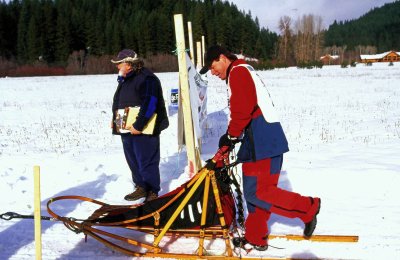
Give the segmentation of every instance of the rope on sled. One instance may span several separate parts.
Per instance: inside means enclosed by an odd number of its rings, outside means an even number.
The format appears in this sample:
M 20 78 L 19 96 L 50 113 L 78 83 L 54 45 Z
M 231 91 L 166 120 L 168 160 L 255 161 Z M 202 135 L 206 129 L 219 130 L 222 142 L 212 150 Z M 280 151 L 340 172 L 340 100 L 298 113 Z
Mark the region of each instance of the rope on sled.
M 0 218 L 8 221 L 15 218 L 26 219 L 34 219 L 34 215 L 24 215 L 13 212 L 7 212 L 3 214 L 0 214 Z M 56 219 L 51 217 L 45 216 L 41 216 L 41 220 L 48 220 L 55 221 Z
M 45 216 L 41 216 L 41 220 L 57 221 L 61 220 L 66 227 L 72 231 L 76 233 L 81 233 L 83 229 L 79 226 L 77 226 L 75 222 L 80 220 L 70 217 L 71 218 L 66 218 L 58 219 L 53 217 Z M 0 214 L 0 219 L 1 219 L 8 221 L 14 219 L 34 219 L 34 215 L 24 215 L 13 212 L 5 212 L 7 213 Z

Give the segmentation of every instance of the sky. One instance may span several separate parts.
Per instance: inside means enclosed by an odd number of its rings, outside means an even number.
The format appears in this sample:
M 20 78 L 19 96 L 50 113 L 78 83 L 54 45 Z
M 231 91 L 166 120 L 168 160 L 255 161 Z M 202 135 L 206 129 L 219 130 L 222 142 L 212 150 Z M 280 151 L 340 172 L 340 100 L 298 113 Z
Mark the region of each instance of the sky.
M 396 2 L 392 0 L 320 0 L 229 0 L 237 6 L 239 10 L 251 11 L 253 18 L 258 17 L 261 26 L 270 30 L 278 33 L 278 23 L 280 18 L 286 15 L 290 17 L 295 21 L 299 17 L 310 14 L 322 17 L 324 27 L 327 28 L 335 21 L 333 20 L 342 21 L 356 19 L 369 11 L 375 7 L 380 7 L 387 3 Z

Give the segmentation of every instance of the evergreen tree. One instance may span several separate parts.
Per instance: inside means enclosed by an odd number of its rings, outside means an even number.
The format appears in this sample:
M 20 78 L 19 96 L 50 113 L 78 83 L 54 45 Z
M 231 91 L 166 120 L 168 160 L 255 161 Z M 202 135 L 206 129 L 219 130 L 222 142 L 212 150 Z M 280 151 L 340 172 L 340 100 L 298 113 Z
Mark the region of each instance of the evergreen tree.
M 172 30 L 173 26 L 172 23 L 172 19 L 168 17 L 163 13 L 159 13 L 157 21 L 158 25 L 156 27 L 157 42 L 157 46 L 156 51 L 163 53 L 171 53 L 171 52 L 174 48 L 174 33 Z
M 56 45 L 55 52 L 55 60 L 61 63 L 65 63 L 68 57 L 71 52 L 71 27 L 70 18 L 72 14 L 72 8 L 70 0 L 57 0 L 56 3 L 57 14 L 56 25 L 56 36 L 55 41 Z
M 3 1 L 0 2 L 0 56 L 8 59 L 14 56 L 16 56 L 17 52 L 17 38 L 18 32 L 19 14 L 21 10 L 21 5 L 18 0 L 14 0 L 7 3 Z
M 121 50 L 122 46 L 122 36 L 121 38 L 122 30 L 119 21 L 119 20 L 115 15 L 112 20 L 112 28 L 113 26 L 112 32 L 112 36 L 109 40 L 111 41 L 111 52 L 115 54 L 116 53 Z
M 105 47 L 106 43 L 105 33 L 104 30 L 106 22 L 106 5 L 104 0 L 102 1 L 98 1 L 98 5 L 96 13 L 96 17 L 95 24 L 93 29 L 96 33 L 97 37 L 96 38 L 95 44 L 98 48 L 97 52 L 100 56 L 101 55 L 106 53 Z
M 157 31 L 158 20 L 157 18 L 158 14 L 156 12 L 152 11 L 147 17 L 145 21 L 145 25 L 143 29 L 143 35 L 145 43 L 146 48 L 146 52 L 142 54 L 146 56 L 154 54 L 157 52 L 157 36 L 158 38 Z
M 42 50 L 41 51 L 42 60 L 52 64 L 55 60 L 54 52 L 55 54 L 55 28 L 53 24 L 56 17 L 55 13 L 55 9 L 52 0 L 43 0 L 42 2 L 39 21 L 40 31 L 42 41 L 41 46 Z
M 41 53 L 41 52 L 38 39 L 39 38 L 39 34 L 37 24 L 36 16 L 32 15 L 30 18 L 27 31 L 26 40 L 26 48 L 27 54 L 26 52 L 27 61 L 33 61 L 38 60 Z
M 22 3 L 22 5 L 18 23 L 17 40 L 17 57 L 20 62 L 26 62 L 28 58 L 27 49 L 28 51 L 26 35 L 27 37 L 29 18 L 30 6 L 30 2 L 31 1 L 27 0 Z
M 6 45 L 7 47 L 6 41 L 7 43 L 5 36 L 6 36 L 5 32 L 6 30 L 5 25 L 7 21 L 8 17 L 6 16 L 8 16 L 5 3 L 0 2 L 0 57 L 3 56 L 5 56 L 6 50 Z
M 192 20 L 192 24 L 193 38 L 194 42 L 199 41 L 201 40 L 201 36 L 205 35 L 205 30 L 206 26 L 205 24 L 206 16 L 206 12 L 205 5 L 199 2 L 196 2 L 194 8 Z

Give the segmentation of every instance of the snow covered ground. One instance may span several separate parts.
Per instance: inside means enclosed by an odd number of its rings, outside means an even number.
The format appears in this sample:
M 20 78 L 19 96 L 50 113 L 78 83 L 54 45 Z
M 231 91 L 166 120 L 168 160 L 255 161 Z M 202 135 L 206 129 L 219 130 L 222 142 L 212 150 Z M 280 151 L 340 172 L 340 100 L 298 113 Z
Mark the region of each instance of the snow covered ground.
M 271 249 L 264 252 L 252 251 L 248 256 L 336 259 L 400 259 L 400 206 L 398 201 L 400 181 L 400 63 L 393 66 L 383 63 L 369 67 L 359 64 L 355 67 L 343 69 L 337 66 L 326 66 L 321 69 L 302 70 L 291 68 L 259 72 L 269 87 L 274 101 L 280 113 L 291 151 L 285 155 L 280 185 L 286 189 L 323 198 L 315 234 L 358 235 L 359 243 L 327 243 L 303 241 L 270 240 L 270 244 L 286 249 Z M 46 204 L 50 198 L 61 195 L 82 195 L 113 204 L 130 204 L 122 199 L 133 188 L 119 138 L 112 136 L 109 126 L 111 118 L 110 107 L 116 84 L 116 75 L 13 78 L 0 78 L 0 214 L 10 211 L 29 215 L 33 213 L 33 165 L 39 165 L 41 170 L 42 215 L 47 215 Z M 83 235 L 71 232 L 60 222 L 42 221 L 43 259 L 136 259 L 113 251 L 90 237 L 86 243 Z M 188 180 L 186 151 L 178 152 L 176 132 L 177 128 L 177 112 L 170 111 L 171 126 L 161 134 L 161 155 L 162 195 Z M 225 132 L 228 118 L 227 93 L 224 82 L 209 75 L 208 102 L 208 129 L 204 132 L 202 157 L 205 161 L 215 153 L 219 136 Z M 0 259 L 35 259 L 33 220 L 0 220 Z M 300 221 L 273 215 L 269 224 L 274 234 L 302 234 L 303 225 Z M 165 249 L 192 254 L 197 248 L 195 239 L 179 239 L 173 242 L 163 241 Z M 76 217 L 87 216 L 93 209 L 71 202 L 56 209 L 63 214 Z M 169 98 L 169 90 L 178 86 L 178 73 L 158 73 L 164 87 L 165 97 Z M 223 241 L 210 241 L 206 249 L 214 253 L 224 247 Z

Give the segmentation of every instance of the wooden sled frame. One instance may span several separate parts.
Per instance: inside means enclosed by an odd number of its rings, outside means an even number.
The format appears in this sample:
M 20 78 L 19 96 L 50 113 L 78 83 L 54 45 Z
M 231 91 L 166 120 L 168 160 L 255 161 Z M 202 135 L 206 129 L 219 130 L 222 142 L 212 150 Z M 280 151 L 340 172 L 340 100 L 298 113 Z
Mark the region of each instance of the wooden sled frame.
M 113 249 L 128 255 L 139 257 L 147 256 L 150 257 L 164 257 L 187 258 L 212 258 L 239 259 L 234 256 L 230 241 L 229 228 L 226 224 L 222 208 L 219 191 L 214 170 L 210 170 L 204 167 L 190 180 L 187 186 L 181 190 L 167 203 L 153 213 L 137 218 L 119 222 L 107 223 L 91 223 L 57 215 L 50 207 L 52 203 L 59 200 L 72 199 L 86 201 L 106 207 L 130 207 L 128 206 L 112 206 L 97 200 L 80 196 L 62 196 L 56 197 L 48 201 L 47 205 L 47 209 L 50 215 L 56 219 L 61 221 L 70 229 L 77 233 L 81 232 L 92 237 L 100 242 Z M 170 228 L 180 213 L 187 204 L 194 193 L 197 190 L 205 179 L 202 204 L 201 221 L 201 225 L 199 229 L 182 229 L 176 230 Z M 199 237 L 199 243 L 196 255 L 165 252 L 160 248 L 159 244 L 165 235 L 176 235 L 190 237 Z M 180 197 L 185 191 L 188 191 L 186 195 L 163 228 L 140 227 L 135 226 L 135 222 L 148 217 L 154 218 L 154 226 L 158 227 L 159 213 L 165 209 Z M 115 234 L 97 228 L 94 226 L 114 226 L 121 225 L 126 228 L 154 235 L 154 242 L 151 244 L 145 243 Z M 225 240 L 225 251 L 223 255 L 217 256 L 209 256 L 204 248 L 204 238 L 215 238 L 219 237 Z M 206 222 L 208 197 L 210 188 L 212 189 L 215 201 L 220 226 L 216 226 L 204 228 Z M 146 249 L 146 252 L 139 252 L 134 250 L 128 249 L 108 240 L 105 236 L 127 244 L 127 246 L 137 246 Z M 131 206 L 136 208 L 136 205 Z

